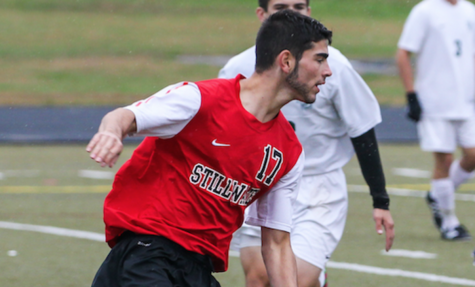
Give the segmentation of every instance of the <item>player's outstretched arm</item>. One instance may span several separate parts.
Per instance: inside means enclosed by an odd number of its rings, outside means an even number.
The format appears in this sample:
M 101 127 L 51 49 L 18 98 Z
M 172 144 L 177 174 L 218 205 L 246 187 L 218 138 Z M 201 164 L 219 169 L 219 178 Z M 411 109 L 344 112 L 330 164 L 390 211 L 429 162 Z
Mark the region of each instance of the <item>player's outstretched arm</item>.
M 370 189 L 370 193 L 373 199 L 373 216 L 378 234 L 383 234 L 383 227 L 386 233 L 386 243 L 385 248 L 387 252 L 390 249 L 393 243 L 395 234 L 394 229 L 394 223 L 389 208 L 389 197 L 386 190 L 385 177 L 379 153 L 379 150 L 375 134 L 374 129 L 370 129 L 369 131 L 357 137 L 351 139 L 353 145 L 358 159 L 363 176 Z
M 123 148 L 122 139 L 129 133 L 136 131 L 135 116 L 133 112 L 129 110 L 121 108 L 119 108 L 107 114 L 102 120 L 97 133 L 93 137 L 87 146 L 86 151 L 90 153 L 90 157 L 97 162 L 103 167 L 108 166 L 113 167 L 120 155 Z
M 380 157 L 378 143 L 375 134 L 374 128 L 372 128 L 358 137 L 351 138 L 351 141 L 357 156 L 362 173 L 365 180 L 370 189 L 370 193 L 373 199 L 373 207 L 385 210 L 389 210 L 389 198 L 386 189 L 385 177 Z
M 373 218 L 375 222 L 375 224 L 376 230 L 379 235 L 383 234 L 383 226 L 386 236 L 386 241 L 385 250 L 388 251 L 390 250 L 393 244 L 395 235 L 394 224 L 391 214 L 389 210 L 385 210 L 376 208 L 373 211 Z
M 287 232 L 263 227 L 261 228 L 262 238 L 262 253 L 271 285 L 274 287 L 280 286 L 284 287 L 291 286 L 297 286 L 297 270 L 295 257 L 291 248 L 290 241 L 290 234 Z

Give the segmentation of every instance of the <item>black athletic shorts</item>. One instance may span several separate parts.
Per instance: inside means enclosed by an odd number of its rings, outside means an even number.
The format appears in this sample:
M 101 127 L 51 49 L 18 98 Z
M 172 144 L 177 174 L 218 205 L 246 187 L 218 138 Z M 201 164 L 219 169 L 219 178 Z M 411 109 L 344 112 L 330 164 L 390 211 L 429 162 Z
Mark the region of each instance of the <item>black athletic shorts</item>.
M 119 241 L 111 250 L 109 254 L 99 269 L 92 283 L 92 287 L 137 287 L 142 286 L 150 287 L 154 286 L 167 287 L 220 287 L 220 285 L 212 275 L 212 266 L 211 259 L 207 256 L 186 250 L 178 244 L 162 236 L 146 235 L 140 235 L 129 232 L 127 232 L 120 237 Z

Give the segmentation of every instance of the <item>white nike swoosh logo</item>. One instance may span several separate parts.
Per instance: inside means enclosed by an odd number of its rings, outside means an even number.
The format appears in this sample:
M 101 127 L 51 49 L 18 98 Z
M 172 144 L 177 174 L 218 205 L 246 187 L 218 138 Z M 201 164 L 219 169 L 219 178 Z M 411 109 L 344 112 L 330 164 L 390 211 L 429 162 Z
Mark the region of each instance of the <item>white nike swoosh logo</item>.
M 216 139 L 215 138 L 212 142 L 212 145 L 217 146 L 230 146 L 230 144 L 224 144 L 215 142 L 218 140 Z
M 151 246 L 151 243 L 143 243 L 142 241 L 138 241 L 137 245 L 139 245 L 147 247 Z

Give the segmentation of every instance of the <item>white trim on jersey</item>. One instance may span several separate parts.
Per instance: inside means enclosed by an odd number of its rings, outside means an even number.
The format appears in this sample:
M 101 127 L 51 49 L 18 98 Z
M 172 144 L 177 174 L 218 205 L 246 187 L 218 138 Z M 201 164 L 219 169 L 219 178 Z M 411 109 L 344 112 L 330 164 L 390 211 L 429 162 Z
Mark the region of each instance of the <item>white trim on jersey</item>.
M 168 86 L 150 97 L 144 100 L 139 101 L 124 108 L 131 110 L 135 115 L 137 126 L 137 135 L 154 136 L 164 139 L 171 138 L 180 132 L 191 120 L 197 113 L 201 104 L 201 94 L 198 87 L 193 83 L 188 83 L 182 82 L 177 84 Z
M 281 178 L 279 182 L 268 192 L 251 205 L 248 209 L 248 217 L 245 219 L 247 224 L 260 226 L 290 232 L 292 227 L 292 216 L 288 217 L 289 214 L 293 215 L 293 205 L 298 194 L 300 179 L 304 165 L 304 153 L 303 150 L 297 162 L 289 172 Z

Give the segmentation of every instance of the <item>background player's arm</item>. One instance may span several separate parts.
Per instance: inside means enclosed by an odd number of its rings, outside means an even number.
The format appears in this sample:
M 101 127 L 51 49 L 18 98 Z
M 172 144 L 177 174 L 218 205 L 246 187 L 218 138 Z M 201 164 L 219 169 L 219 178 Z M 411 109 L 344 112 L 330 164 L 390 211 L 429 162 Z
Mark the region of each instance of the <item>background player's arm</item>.
M 296 261 L 290 243 L 290 234 L 287 232 L 269 228 L 261 227 L 262 239 L 262 255 L 265 263 L 271 286 L 297 286 L 297 276 Z
M 399 48 L 396 55 L 396 59 L 401 79 L 403 83 L 406 93 L 408 108 L 407 116 L 412 120 L 416 122 L 420 121 L 422 110 L 417 95 L 417 94 L 414 90 L 414 79 L 413 72 L 411 64 L 411 52 L 404 49 Z
M 102 120 L 98 131 L 91 140 L 85 150 L 90 153 L 90 157 L 100 164 L 103 167 L 107 166 L 112 167 L 116 162 L 123 148 L 122 139 L 128 134 L 136 131 L 135 114 L 130 110 L 119 108 L 107 114 Z
M 385 248 L 387 252 L 390 249 L 394 240 L 394 222 L 389 211 L 389 197 L 386 190 L 385 178 L 381 161 L 377 142 L 374 130 L 374 127 L 360 136 L 351 139 L 353 145 L 358 159 L 363 176 L 370 189 L 370 193 L 373 198 L 373 216 L 378 234 L 383 234 L 382 228 L 384 227 L 386 234 L 386 243 Z
M 411 52 L 403 49 L 399 48 L 396 55 L 396 60 L 399 71 L 400 76 L 404 86 L 406 92 L 414 92 L 414 83 L 413 70 L 411 64 Z

